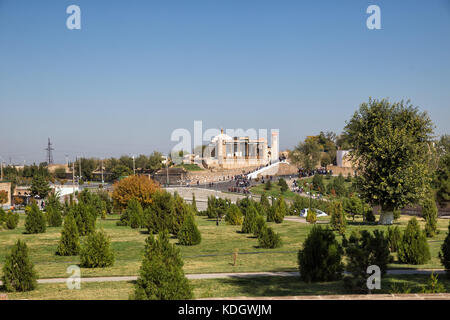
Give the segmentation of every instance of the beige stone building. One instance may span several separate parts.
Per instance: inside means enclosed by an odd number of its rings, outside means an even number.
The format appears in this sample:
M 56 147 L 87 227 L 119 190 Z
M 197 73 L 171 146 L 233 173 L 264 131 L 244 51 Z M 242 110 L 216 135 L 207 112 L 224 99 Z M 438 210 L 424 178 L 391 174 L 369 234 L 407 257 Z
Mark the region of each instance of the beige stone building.
M 222 129 L 220 134 L 214 137 L 203 151 L 203 157 L 196 155 L 190 155 L 188 158 L 191 163 L 195 163 L 202 167 L 212 168 L 231 169 L 253 167 L 263 166 L 278 161 L 279 157 L 279 137 L 278 132 L 272 132 L 271 145 L 269 146 L 267 139 L 263 138 L 252 139 L 249 137 L 232 137 L 224 133 Z

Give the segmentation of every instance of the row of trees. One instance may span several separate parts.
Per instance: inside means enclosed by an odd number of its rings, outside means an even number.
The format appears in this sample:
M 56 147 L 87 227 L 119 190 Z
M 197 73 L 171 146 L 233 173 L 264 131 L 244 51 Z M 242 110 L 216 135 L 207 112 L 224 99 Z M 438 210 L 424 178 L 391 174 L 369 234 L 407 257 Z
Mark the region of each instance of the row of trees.
M 416 218 L 412 218 L 403 233 L 397 227 L 389 228 L 387 233 L 380 230 L 369 231 L 365 230 L 353 231 L 348 239 L 344 234 L 342 243 L 338 242 L 332 229 L 314 225 L 298 254 L 298 262 L 301 279 L 306 282 L 329 281 L 337 280 L 342 278 L 344 269 L 350 273 L 344 279 L 345 286 L 353 292 L 368 292 L 366 284 L 367 276 L 367 268 L 372 265 L 379 266 L 382 275 L 386 274 L 388 264 L 394 260 L 391 253 L 396 252 L 400 263 L 419 265 L 424 264 L 430 260 L 430 249 L 426 237 L 425 231 L 421 229 Z M 450 278 L 450 223 L 449 232 L 441 247 L 439 256 Z M 343 264 L 344 256 L 347 263 Z

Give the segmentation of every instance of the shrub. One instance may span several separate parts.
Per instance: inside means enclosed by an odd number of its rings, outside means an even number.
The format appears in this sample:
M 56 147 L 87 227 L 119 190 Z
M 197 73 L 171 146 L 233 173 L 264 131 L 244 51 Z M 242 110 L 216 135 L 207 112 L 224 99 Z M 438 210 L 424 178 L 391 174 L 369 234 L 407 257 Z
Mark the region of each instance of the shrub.
M 10 230 L 12 230 L 16 228 L 18 224 L 19 220 L 19 214 L 11 211 L 9 211 L 6 215 L 6 227 Z
M 279 187 L 280 185 L 280 190 L 282 193 L 286 192 L 289 188 L 286 181 L 284 180 L 286 179 L 280 178 L 278 182 Z
M 309 209 L 307 213 L 306 220 L 307 222 L 311 224 L 315 224 L 317 220 L 317 214 L 315 209 Z
M 350 272 L 352 276 L 345 276 L 344 281 L 345 287 L 350 290 L 356 292 L 363 293 L 368 291 L 366 283 L 367 273 L 367 267 L 371 265 L 377 265 L 380 269 L 383 276 L 387 270 L 387 265 L 390 261 L 389 243 L 383 232 L 378 230 L 374 230 L 373 234 L 366 230 L 359 232 L 353 231 L 348 241 L 344 235 L 343 243 L 348 263 L 347 262 L 346 270 Z
M 263 216 L 259 215 L 258 214 L 255 220 L 255 227 L 253 231 L 253 233 L 255 237 L 259 237 L 259 236 L 263 230 L 263 229 L 267 227 L 266 222 Z
M 3 267 L 3 273 L 2 280 L 4 288 L 9 292 L 21 291 L 20 292 L 35 290 L 37 283 L 37 274 L 34 269 L 34 265 L 29 258 L 28 253 L 28 249 L 26 243 L 19 239 L 16 244 L 12 248 L 11 253 L 6 258 Z
M 402 235 L 399 227 L 397 226 L 393 227 L 388 227 L 388 235 L 389 247 L 391 252 L 398 252 L 398 249 L 400 245 Z
M 422 293 L 426 294 L 445 293 L 446 291 L 444 285 L 438 281 L 438 277 L 437 273 L 436 276 L 433 271 L 430 276 L 430 279 L 428 280 L 427 285 L 422 288 Z
M 445 268 L 446 272 L 448 278 L 450 278 L 450 223 L 449 221 L 448 231 L 447 235 L 441 247 L 441 251 L 439 253 L 439 257 L 442 264 Z
M 79 254 L 80 248 L 79 235 L 75 219 L 72 214 L 69 213 L 65 218 L 62 233 L 61 231 L 61 236 L 56 253 L 57 255 L 64 256 L 74 256 Z
M 0 230 L 1 230 L 3 226 L 6 222 L 6 213 L 3 209 L 3 208 L 0 207 Z
M 329 229 L 323 229 L 318 225 L 314 225 L 303 244 L 303 249 L 299 250 L 298 257 L 300 276 L 302 280 L 306 282 L 327 281 L 339 280 L 342 276 L 343 266 L 341 261 L 343 252 L 341 245 L 337 241 L 333 232 Z
M 169 235 L 167 231 L 159 232 L 158 240 L 152 234 L 147 238 L 143 262 L 139 272 L 139 276 L 136 282 L 134 295 L 129 298 L 140 300 L 176 300 L 193 299 L 192 289 L 187 278 L 185 276 L 182 268 L 183 264 L 179 249 L 174 245 L 169 242 Z
M 258 215 L 257 211 L 256 210 L 253 205 L 248 209 L 248 210 L 244 218 L 244 220 L 242 226 L 242 233 L 253 233 L 256 227 L 256 218 Z
M 103 230 L 100 230 L 89 234 L 85 242 L 82 246 L 80 252 L 80 265 L 87 268 L 108 267 L 113 265 L 115 260 L 114 253 L 110 246 L 110 239 Z
M 46 221 L 44 213 L 38 208 L 37 204 L 33 203 L 31 206 L 31 211 L 27 214 L 25 224 L 26 233 L 30 234 L 45 233 L 46 229 Z
M 370 222 L 375 222 L 376 220 L 376 218 L 373 212 L 373 208 L 367 205 L 365 205 L 364 212 L 365 221 Z
M 399 208 L 395 208 L 393 211 L 393 216 L 395 221 L 396 220 L 400 219 L 401 215 L 401 210 Z
M 272 186 L 272 184 L 270 180 L 266 180 L 268 181 L 265 183 L 264 189 L 268 191 L 271 190 Z
M 187 245 L 187 246 L 200 244 L 201 240 L 201 234 L 195 222 L 193 215 L 188 215 L 184 220 L 183 224 L 177 236 L 178 236 L 179 243 L 182 245 Z
M 325 188 L 323 180 L 323 176 L 318 174 L 315 174 L 312 180 L 313 188 L 313 189 L 322 193 L 326 192 L 325 191 Z
M 437 232 L 437 214 L 438 212 L 434 198 L 435 197 L 431 197 L 424 200 L 422 206 L 422 216 L 425 220 L 426 221 L 425 228 L 425 232 L 427 237 L 434 237 L 434 236 Z
M 195 215 L 196 214 L 198 213 L 198 208 L 197 208 L 195 195 L 196 194 L 192 193 L 192 203 L 191 205 Z
M 225 218 L 226 223 L 230 225 L 242 225 L 243 220 L 241 211 L 240 210 L 238 206 L 234 204 L 231 204 L 227 211 Z
M 409 222 L 403 234 L 401 243 L 398 249 L 398 257 L 400 262 L 404 263 L 417 265 L 426 263 L 430 258 L 430 252 L 425 233 L 421 230 L 416 218 L 414 216 Z
M 46 208 L 47 216 L 48 226 L 53 227 L 60 227 L 62 224 L 62 215 L 60 210 L 59 207 L 53 206 L 54 205 L 50 205 Z
M 264 248 L 276 248 L 281 247 L 282 243 L 281 238 L 279 234 L 275 233 L 271 227 L 264 226 L 259 233 L 258 238 L 258 243 L 259 247 Z
M 329 214 L 331 215 L 330 222 L 332 228 L 340 234 L 343 235 L 345 232 L 347 223 L 343 209 L 342 203 L 338 201 L 332 201 L 329 206 Z

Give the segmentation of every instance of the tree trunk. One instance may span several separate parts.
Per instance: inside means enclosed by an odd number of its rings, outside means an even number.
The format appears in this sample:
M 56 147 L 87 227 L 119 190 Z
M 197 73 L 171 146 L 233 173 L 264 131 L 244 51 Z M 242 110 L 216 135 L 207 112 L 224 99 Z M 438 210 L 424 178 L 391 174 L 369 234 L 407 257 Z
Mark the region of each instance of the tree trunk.
M 393 211 L 381 211 L 379 221 L 378 223 L 382 225 L 392 225 L 394 220 L 394 216 Z

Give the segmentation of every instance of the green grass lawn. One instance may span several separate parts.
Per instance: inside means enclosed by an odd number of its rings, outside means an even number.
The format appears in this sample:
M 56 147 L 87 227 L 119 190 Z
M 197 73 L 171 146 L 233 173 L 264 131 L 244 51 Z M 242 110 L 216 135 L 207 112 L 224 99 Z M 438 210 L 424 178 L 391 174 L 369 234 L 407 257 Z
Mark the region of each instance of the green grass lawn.
M 181 164 L 179 165 L 174 166 L 176 167 L 180 167 L 186 169 L 188 171 L 200 171 L 204 170 L 204 169 L 200 167 L 196 164 Z
M 241 226 L 229 226 L 223 222 L 217 227 L 214 220 L 210 220 L 205 217 L 196 217 L 202 236 L 202 244 L 195 246 L 179 246 L 185 264 L 184 269 L 186 273 L 239 272 L 278 271 L 288 271 L 297 270 L 297 254 L 312 225 L 291 221 L 285 221 L 281 224 L 269 223 L 281 236 L 283 247 L 276 249 L 266 249 L 258 248 L 257 241 L 252 235 L 240 233 Z M 24 234 L 24 216 L 22 213 L 18 229 L 0 231 L 0 268 L 2 267 L 6 256 L 10 251 L 11 246 L 20 238 L 25 240 L 30 249 L 30 257 L 35 266 L 40 278 L 67 277 L 66 270 L 69 265 L 79 264 L 79 257 L 62 257 L 55 255 L 60 235 L 61 228 L 48 228 L 46 233 L 30 235 Z M 149 236 L 144 229 L 140 230 L 116 226 L 117 216 L 109 216 L 107 220 L 97 220 L 97 226 L 104 229 L 107 234 L 111 237 L 113 249 L 116 255 L 116 261 L 113 267 L 92 269 L 83 268 L 81 272 L 83 277 L 108 276 L 137 275 L 141 264 L 145 238 Z M 448 220 L 438 219 L 439 234 L 429 241 L 432 258 L 430 262 L 424 265 L 415 266 L 392 263 L 389 268 L 442 268 L 438 256 L 438 252 L 447 232 Z M 359 218 L 355 222 L 349 221 L 346 233 L 349 235 L 353 229 L 363 229 L 372 230 L 376 228 L 386 230 L 387 226 L 369 225 L 363 224 Z M 232 254 L 236 248 L 239 252 L 236 267 L 232 263 Z M 409 217 L 402 217 L 397 223 L 401 228 L 405 227 Z M 419 219 L 422 228 L 425 221 Z M 172 243 L 177 243 L 177 239 L 172 239 Z
M 348 294 L 344 287 L 342 280 L 329 282 L 307 283 L 301 281 L 299 277 L 261 277 L 259 278 L 235 278 L 200 280 L 191 280 L 195 299 L 204 298 L 235 297 L 293 296 L 310 295 L 327 295 Z M 134 281 L 121 281 L 116 282 L 82 283 L 79 290 L 69 290 L 65 283 L 57 284 L 39 284 L 34 291 L 22 293 L 7 293 L 9 299 L 56 300 L 127 300 L 134 290 Z M 427 283 L 429 276 L 425 275 L 399 275 L 382 277 L 381 289 L 373 291 L 374 294 L 390 293 L 391 287 L 394 283 L 406 285 L 411 289 L 411 293 L 420 293 L 423 286 Z M 439 276 L 439 282 L 443 284 L 447 292 L 450 292 L 450 279 Z M 5 293 L 0 291 L 1 295 Z

